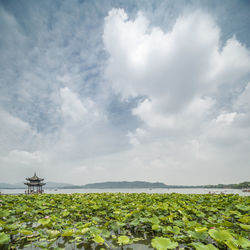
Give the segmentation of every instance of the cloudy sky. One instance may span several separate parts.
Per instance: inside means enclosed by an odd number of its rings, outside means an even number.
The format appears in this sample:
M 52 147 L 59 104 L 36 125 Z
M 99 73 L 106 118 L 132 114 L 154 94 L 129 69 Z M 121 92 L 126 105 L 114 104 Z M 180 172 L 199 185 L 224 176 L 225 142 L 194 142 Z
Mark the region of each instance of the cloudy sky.
M 100 1 L 45 1 L 7 0 L 0 2 L 0 182 L 20 182 L 35 172 L 46 180 L 79 184 L 105 181 L 142 180 L 163 182 L 167 184 L 193 185 L 204 184 L 235 183 L 250 180 L 250 1 L 219 1 L 215 0 L 199 1 Z

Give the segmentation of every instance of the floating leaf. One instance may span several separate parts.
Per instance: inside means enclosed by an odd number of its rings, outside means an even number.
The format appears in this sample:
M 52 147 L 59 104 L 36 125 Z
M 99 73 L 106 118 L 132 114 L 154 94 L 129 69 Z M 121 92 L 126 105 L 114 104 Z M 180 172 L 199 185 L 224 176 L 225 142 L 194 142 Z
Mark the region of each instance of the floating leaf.
M 9 211 L 3 210 L 1 208 L 0 213 L 0 219 L 2 217 L 6 217 L 10 214 Z
M 239 245 L 243 248 L 249 248 L 250 246 L 250 241 L 247 239 L 243 237 L 239 237 L 238 242 L 237 240 L 238 245 Z
M 19 230 L 19 234 L 20 233 L 24 235 L 31 235 L 34 233 L 32 231 L 23 229 L 24 230 Z
M 201 243 L 196 242 L 194 243 L 189 244 L 197 250 L 216 250 L 219 248 L 217 248 L 213 245 L 211 244 L 205 245 Z
M 119 236 L 117 241 L 119 245 L 125 245 L 130 243 L 130 241 L 129 237 L 125 236 Z
M 58 238 L 56 237 L 60 236 L 60 231 L 56 230 L 48 230 L 48 234 L 50 238 Z
M 155 238 L 151 241 L 151 245 L 156 249 L 158 250 L 173 249 L 177 247 L 178 245 L 178 243 L 176 242 L 174 242 L 167 238 L 161 237 L 157 237 Z
M 205 227 L 196 227 L 195 230 L 197 232 L 206 232 L 208 229 Z
M 65 231 L 62 233 L 63 238 L 64 237 L 68 237 L 72 236 L 74 232 L 73 229 L 69 229 Z
M 225 241 L 225 244 L 230 248 L 228 249 L 234 250 L 238 250 L 238 246 L 236 241 L 232 239 L 228 239 L 230 240 Z
M 187 231 L 190 237 L 191 237 L 198 240 L 205 240 L 207 238 L 208 234 L 205 232 L 199 232 L 191 231 Z
M 51 220 L 48 218 L 41 218 L 43 219 L 39 219 L 38 222 L 38 223 L 43 225 L 44 226 L 48 226 L 50 224 Z
M 69 215 L 71 213 L 68 211 L 63 211 L 62 214 L 63 217 L 65 217 Z
M 245 230 L 250 230 L 250 225 L 243 224 L 239 224 L 240 227 Z
M 78 234 L 84 235 L 85 234 L 91 229 L 88 228 L 85 228 L 81 229 L 79 232 L 78 230 Z
M 245 205 L 241 204 L 236 205 L 237 208 L 242 211 L 250 211 L 250 206 Z
M 100 235 L 95 235 L 93 240 L 95 240 L 93 241 L 99 244 L 102 245 L 105 241 Z
M 215 240 L 219 242 L 220 242 L 231 239 L 232 237 L 231 233 L 230 232 L 226 230 L 222 230 L 210 229 L 209 232 L 208 232 L 211 237 Z
M 1 234 L 0 232 L 0 246 L 3 245 L 8 244 L 10 240 L 10 239 L 9 235 L 5 234 L 3 231 Z
M 157 224 L 153 224 L 155 225 L 152 225 L 152 230 L 159 230 L 160 228 L 161 227 Z

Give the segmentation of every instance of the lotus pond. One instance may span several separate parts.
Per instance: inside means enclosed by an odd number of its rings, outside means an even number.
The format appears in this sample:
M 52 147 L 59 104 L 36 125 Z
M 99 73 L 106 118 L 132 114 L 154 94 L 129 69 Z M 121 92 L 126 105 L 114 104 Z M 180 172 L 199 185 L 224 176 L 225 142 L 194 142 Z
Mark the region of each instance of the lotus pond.
M 160 194 L 132 193 L 128 194 L 120 193 L 93 193 L 89 194 L 54 194 L 32 195 L 0 195 L 0 249 L 138 249 L 136 246 L 144 246 L 139 249 L 192 249 L 202 250 L 225 249 L 250 249 L 249 233 L 250 227 L 250 198 L 237 195 L 219 195 L 175 194 Z

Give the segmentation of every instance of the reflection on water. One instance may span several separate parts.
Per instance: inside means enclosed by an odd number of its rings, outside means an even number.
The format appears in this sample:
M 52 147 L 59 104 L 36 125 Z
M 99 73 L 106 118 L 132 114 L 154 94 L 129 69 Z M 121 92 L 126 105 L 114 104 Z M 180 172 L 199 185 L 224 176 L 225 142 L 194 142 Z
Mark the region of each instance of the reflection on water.
M 51 194 L 64 193 L 62 194 L 81 193 L 106 193 L 104 192 L 115 193 L 119 192 L 122 193 L 150 193 L 148 194 L 155 193 L 162 194 L 167 193 L 171 193 L 192 194 L 204 194 L 213 193 L 218 194 L 222 193 L 227 194 L 238 194 L 242 196 L 249 196 L 250 192 L 244 192 L 243 193 L 241 189 L 215 189 L 193 188 L 170 188 L 148 189 L 144 188 L 140 189 L 46 189 L 46 187 L 44 193 Z M 0 189 L 1 194 L 23 194 L 25 193 L 25 189 Z

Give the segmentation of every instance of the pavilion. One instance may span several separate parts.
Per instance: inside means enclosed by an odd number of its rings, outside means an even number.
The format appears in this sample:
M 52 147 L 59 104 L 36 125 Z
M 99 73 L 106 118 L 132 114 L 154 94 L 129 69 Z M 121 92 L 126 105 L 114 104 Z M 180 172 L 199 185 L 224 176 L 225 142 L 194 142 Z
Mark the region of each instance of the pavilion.
M 30 182 L 23 183 L 28 186 L 28 190 L 25 191 L 25 193 L 30 194 L 35 194 L 33 193 L 39 194 L 40 192 L 40 194 L 44 192 L 44 190 L 42 188 L 46 183 L 41 182 L 45 179 L 39 178 L 36 174 L 35 172 L 34 175 L 35 176 L 28 178 L 25 179 Z

